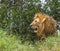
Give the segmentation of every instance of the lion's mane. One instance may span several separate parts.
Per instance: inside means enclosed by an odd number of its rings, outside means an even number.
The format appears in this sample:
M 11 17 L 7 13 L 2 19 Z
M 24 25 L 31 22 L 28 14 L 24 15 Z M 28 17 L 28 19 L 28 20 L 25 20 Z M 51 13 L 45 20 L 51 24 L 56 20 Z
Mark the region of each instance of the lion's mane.
M 45 37 L 49 35 L 51 35 L 55 33 L 57 29 L 57 21 L 51 17 L 43 13 L 36 13 L 34 19 L 39 18 L 40 19 L 40 23 L 39 28 L 37 34 L 37 35 L 41 37 Z

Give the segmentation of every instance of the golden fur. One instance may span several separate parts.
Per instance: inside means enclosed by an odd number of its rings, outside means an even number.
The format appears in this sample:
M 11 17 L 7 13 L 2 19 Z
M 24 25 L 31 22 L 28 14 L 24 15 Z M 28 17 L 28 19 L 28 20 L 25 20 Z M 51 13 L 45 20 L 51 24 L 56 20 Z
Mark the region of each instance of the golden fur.
M 51 17 L 48 16 L 48 15 L 41 13 L 36 13 L 34 19 L 32 23 L 30 24 L 33 29 L 36 29 L 37 27 L 37 30 L 35 30 L 35 33 L 38 33 L 36 34 L 42 38 L 45 38 L 46 36 L 51 35 L 55 33 L 57 29 L 57 24 L 56 20 L 55 20 Z

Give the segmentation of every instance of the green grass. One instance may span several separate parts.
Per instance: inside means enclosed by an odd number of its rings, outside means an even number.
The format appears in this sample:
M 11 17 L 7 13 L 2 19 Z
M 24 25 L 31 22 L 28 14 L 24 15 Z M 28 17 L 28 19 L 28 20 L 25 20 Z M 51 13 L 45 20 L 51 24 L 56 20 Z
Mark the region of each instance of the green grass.
M 25 41 L 23 45 L 22 41 L 17 37 L 19 36 L 15 35 L 10 34 L 12 35 L 7 35 L 7 33 L 5 31 L 1 30 L 0 31 L 0 51 L 60 51 L 60 35 L 56 37 L 49 37 L 45 39 L 47 40 L 41 41 L 35 41 L 34 44 L 30 43 L 29 41 Z

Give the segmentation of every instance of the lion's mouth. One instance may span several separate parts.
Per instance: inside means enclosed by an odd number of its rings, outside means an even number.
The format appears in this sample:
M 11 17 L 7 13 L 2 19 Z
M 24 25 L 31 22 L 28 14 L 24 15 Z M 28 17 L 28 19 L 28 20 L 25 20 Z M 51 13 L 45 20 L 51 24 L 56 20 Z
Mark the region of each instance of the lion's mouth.
M 34 30 L 35 34 L 37 32 L 37 28 L 35 28 Z
M 31 26 L 31 27 L 34 31 L 36 34 L 38 30 L 38 27 L 36 26 Z
M 38 28 L 36 27 L 32 29 L 35 31 L 33 32 L 37 33 Z

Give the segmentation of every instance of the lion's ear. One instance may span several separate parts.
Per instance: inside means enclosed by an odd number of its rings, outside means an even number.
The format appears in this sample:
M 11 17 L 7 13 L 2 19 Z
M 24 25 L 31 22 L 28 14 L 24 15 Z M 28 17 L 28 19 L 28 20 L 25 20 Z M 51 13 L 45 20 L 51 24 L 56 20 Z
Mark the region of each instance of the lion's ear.
M 41 23 L 42 23 L 48 18 L 44 18 Z

